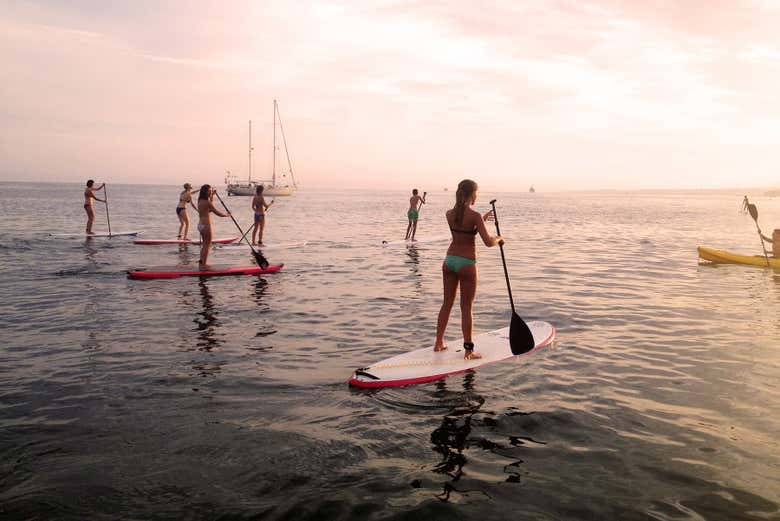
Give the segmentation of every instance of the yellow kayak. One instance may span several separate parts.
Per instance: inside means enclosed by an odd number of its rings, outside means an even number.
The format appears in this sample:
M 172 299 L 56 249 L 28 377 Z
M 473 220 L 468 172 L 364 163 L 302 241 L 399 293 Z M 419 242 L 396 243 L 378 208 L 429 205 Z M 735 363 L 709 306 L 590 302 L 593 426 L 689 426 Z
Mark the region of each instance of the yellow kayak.
M 753 256 L 734 253 L 723 250 L 719 250 L 701 247 L 697 247 L 699 258 L 712 262 L 717 263 L 740 264 L 767 267 L 767 259 L 762 255 L 757 255 Z M 769 267 L 780 269 L 780 258 L 776 258 L 770 255 L 768 258 Z

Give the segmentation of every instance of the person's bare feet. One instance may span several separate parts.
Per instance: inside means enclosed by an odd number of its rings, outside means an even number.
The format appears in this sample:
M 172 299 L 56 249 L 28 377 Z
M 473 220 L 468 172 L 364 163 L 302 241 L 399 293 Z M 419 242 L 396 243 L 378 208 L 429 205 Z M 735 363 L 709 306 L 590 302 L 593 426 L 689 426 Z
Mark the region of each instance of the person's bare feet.
M 435 346 L 433 350 L 436 352 L 444 351 L 444 350 L 448 349 L 448 346 L 446 344 L 439 346 Z
M 464 342 L 464 352 L 465 350 L 464 359 L 467 360 L 471 360 L 483 358 L 481 354 L 474 352 L 474 346 L 473 342 Z
M 199 262 L 199 269 L 205 271 L 211 270 L 212 268 L 212 266 L 205 264 Z

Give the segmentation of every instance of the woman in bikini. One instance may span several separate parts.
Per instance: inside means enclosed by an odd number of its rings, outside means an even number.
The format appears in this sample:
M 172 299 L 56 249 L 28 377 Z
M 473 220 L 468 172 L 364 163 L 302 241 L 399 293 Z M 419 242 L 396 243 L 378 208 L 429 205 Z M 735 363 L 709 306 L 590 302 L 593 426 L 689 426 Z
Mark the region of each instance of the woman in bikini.
M 87 214 L 86 235 L 92 235 L 92 225 L 93 225 L 95 216 L 93 206 L 92 199 L 102 202 L 106 201 L 95 196 L 94 192 L 103 189 L 106 183 L 101 184 L 99 187 L 94 187 L 94 180 L 91 179 L 86 182 L 86 188 L 84 194 L 84 208 Z
M 188 240 L 189 221 L 187 211 L 187 204 L 189 203 L 196 211 L 198 210 L 192 200 L 192 194 L 197 192 L 197 190 L 192 190 L 192 185 L 186 182 L 183 186 L 184 190 L 180 194 L 178 204 L 176 208 L 176 213 L 180 222 L 177 238 L 178 239 Z
M 212 237 L 212 227 L 210 214 L 213 213 L 221 217 L 227 217 L 231 215 L 230 212 L 224 213 L 217 209 L 213 204 L 213 196 L 215 192 L 211 189 L 210 185 L 206 184 L 200 187 L 197 208 L 199 215 L 199 224 L 197 226 L 201 236 L 201 250 L 199 264 L 201 269 L 211 269 L 207 262 L 208 255 L 211 247 Z
M 274 203 L 273 199 L 270 203 L 266 203 L 263 194 L 264 186 L 259 184 L 256 188 L 256 194 L 253 198 L 252 203 L 252 207 L 254 214 L 254 223 L 252 235 L 252 244 L 263 246 L 263 236 L 265 224 L 266 210 Z
M 461 295 L 460 304 L 465 360 L 481 358 L 480 354 L 474 351 L 472 339 L 473 319 L 472 310 L 477 284 L 476 249 L 475 239 L 478 233 L 486 246 L 493 247 L 504 239 L 499 236 L 492 236 L 486 231 L 485 221 L 493 219 L 492 209 L 483 215 L 470 208 L 476 201 L 478 187 L 476 182 L 467 179 L 460 182 L 457 189 L 455 206 L 446 212 L 446 218 L 452 234 L 452 240 L 442 266 L 444 295 L 443 302 L 438 317 L 436 340 L 433 351 L 441 351 L 448 348 L 444 342 L 444 334 L 459 285 Z

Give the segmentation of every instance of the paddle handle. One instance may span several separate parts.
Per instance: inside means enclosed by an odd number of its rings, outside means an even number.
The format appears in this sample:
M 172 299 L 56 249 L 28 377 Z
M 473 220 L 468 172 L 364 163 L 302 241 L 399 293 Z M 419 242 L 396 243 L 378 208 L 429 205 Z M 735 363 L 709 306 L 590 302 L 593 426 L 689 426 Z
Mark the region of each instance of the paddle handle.
M 503 268 L 505 276 L 507 287 L 511 308 L 513 313 L 515 313 L 515 309 L 511 287 L 510 281 L 507 268 L 503 246 L 503 240 L 499 244 Z M 497 235 L 501 235 L 500 231 L 499 222 L 497 215 L 495 205 L 496 201 L 495 199 L 490 201 L 492 208 L 496 230 Z
M 109 235 L 110 238 L 111 236 L 111 230 L 110 219 L 109 208 L 107 192 L 107 187 L 105 183 L 103 184 L 104 194 L 105 205 L 107 220 Z

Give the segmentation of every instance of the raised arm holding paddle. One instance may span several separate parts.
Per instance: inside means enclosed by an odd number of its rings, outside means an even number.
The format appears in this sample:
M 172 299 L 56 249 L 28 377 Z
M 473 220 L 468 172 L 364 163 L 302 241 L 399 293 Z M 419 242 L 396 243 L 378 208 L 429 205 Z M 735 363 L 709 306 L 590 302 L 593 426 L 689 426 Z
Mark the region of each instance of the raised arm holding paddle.
M 742 210 L 748 212 L 754 221 L 760 238 L 763 252 L 768 268 L 770 265 L 769 259 L 764 242 L 772 243 L 773 255 L 776 258 L 780 258 L 780 229 L 774 229 L 772 239 L 764 236 L 758 223 L 758 211 L 756 205 L 752 203 L 750 203 L 746 195 L 743 200 Z

